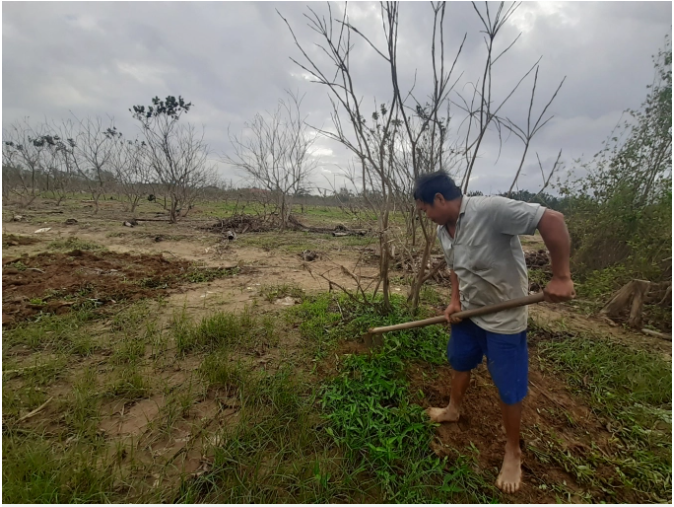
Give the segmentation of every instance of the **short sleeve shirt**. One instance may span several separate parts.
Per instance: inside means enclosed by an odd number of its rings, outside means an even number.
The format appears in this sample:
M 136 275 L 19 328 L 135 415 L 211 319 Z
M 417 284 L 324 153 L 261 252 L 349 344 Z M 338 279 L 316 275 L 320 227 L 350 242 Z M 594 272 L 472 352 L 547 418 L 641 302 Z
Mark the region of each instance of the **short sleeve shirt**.
M 528 292 L 528 274 L 519 235 L 533 235 L 546 208 L 538 204 L 531 204 L 498 196 L 486 197 L 479 196 L 471 197 L 463 196 L 454 239 L 451 238 L 445 226 L 438 226 L 438 236 L 448 265 L 456 274 L 459 280 L 459 288 L 462 310 L 474 309 L 526 296 Z M 471 318 L 474 323 L 488 331 L 503 334 L 514 334 L 526 330 L 528 314 L 526 306 Z

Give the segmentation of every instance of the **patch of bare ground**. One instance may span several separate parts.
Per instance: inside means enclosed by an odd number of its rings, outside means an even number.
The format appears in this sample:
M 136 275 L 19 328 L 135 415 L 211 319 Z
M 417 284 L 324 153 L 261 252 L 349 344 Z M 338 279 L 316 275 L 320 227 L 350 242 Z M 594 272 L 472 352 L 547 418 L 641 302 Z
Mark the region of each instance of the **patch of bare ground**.
M 548 441 L 540 429 L 545 428 L 548 434 L 554 434 L 563 451 L 579 456 L 597 445 L 604 453 L 614 452 L 611 435 L 587 405 L 569 391 L 565 383 L 547 372 L 541 372 L 532 360 L 529 392 L 524 402 L 522 422 L 522 439 L 524 479 L 520 491 L 503 499 L 515 503 L 551 503 L 563 498 L 570 502 L 600 501 L 604 496 L 603 491 L 578 484 L 574 477 L 557 464 L 549 462 L 538 454 L 538 449 L 547 450 Z M 437 429 L 432 449 L 439 457 L 447 456 L 454 459 L 459 455 L 475 456 L 480 471 L 494 482 L 502 464 L 505 442 L 505 435 L 502 424 L 498 393 L 489 376 L 486 365 L 482 364 L 474 371 L 469 389 L 464 400 L 461 417 L 457 423 L 442 423 Z M 423 391 L 422 407 L 445 406 L 449 403 L 452 373 L 449 366 L 439 368 L 431 380 L 422 365 L 409 369 L 413 392 Z M 554 488 L 564 485 L 565 492 Z

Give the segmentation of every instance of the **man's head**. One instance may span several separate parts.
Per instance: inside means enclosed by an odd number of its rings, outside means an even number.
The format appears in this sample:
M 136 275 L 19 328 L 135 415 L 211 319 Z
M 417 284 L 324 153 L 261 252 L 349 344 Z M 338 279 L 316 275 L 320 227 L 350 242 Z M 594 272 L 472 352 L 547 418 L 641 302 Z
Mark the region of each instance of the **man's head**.
M 440 225 L 445 225 L 448 223 L 454 222 L 458 219 L 462 194 L 461 190 L 455 183 L 452 178 L 442 171 L 426 174 L 419 176 L 416 181 L 413 196 L 416 202 L 417 209 L 423 211 L 430 220 Z

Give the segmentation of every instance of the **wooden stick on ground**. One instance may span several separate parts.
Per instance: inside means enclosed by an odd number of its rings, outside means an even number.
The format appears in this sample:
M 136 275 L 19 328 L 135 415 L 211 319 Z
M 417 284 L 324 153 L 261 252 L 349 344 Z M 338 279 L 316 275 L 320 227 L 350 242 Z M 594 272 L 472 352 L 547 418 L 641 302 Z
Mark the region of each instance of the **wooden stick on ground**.
M 672 337 L 673 336 L 662 333 L 648 329 L 642 329 L 641 332 L 645 334 L 657 337 L 665 340 L 672 341 Z
M 34 410 L 23 416 L 19 418 L 17 422 L 21 422 L 35 415 L 45 408 L 53 398 L 54 397 L 50 397 L 50 398 L 37 408 Z

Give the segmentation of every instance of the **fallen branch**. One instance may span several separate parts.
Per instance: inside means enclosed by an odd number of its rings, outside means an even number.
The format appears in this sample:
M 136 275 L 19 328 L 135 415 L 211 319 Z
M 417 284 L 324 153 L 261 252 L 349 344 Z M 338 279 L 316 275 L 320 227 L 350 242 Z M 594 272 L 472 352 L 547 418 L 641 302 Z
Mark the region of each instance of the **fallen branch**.
M 3 370 L 2 374 L 5 375 L 9 375 L 14 374 L 33 369 L 38 368 L 43 366 L 41 363 L 40 365 L 36 365 L 28 366 L 23 368 L 12 370 Z
M 673 336 L 662 333 L 648 329 L 642 329 L 641 332 L 645 334 L 657 337 L 668 341 L 672 341 L 672 337 Z
M 345 288 L 340 285 L 332 280 L 331 280 L 322 274 L 318 275 L 328 282 L 329 286 L 329 291 L 331 291 L 333 285 L 340 289 L 343 292 L 354 302 L 359 305 L 361 304 L 365 304 L 370 307 L 374 305 L 365 298 L 364 301 L 361 301 L 355 296 Z
M 41 405 L 39 407 L 18 419 L 17 423 L 18 422 L 21 422 L 35 415 L 45 408 L 53 398 L 54 397 L 51 397 Z
M 439 271 L 445 267 L 446 267 L 446 261 L 443 257 L 438 264 L 431 269 L 424 277 L 421 283 L 422 284 L 424 283 L 435 276 Z

